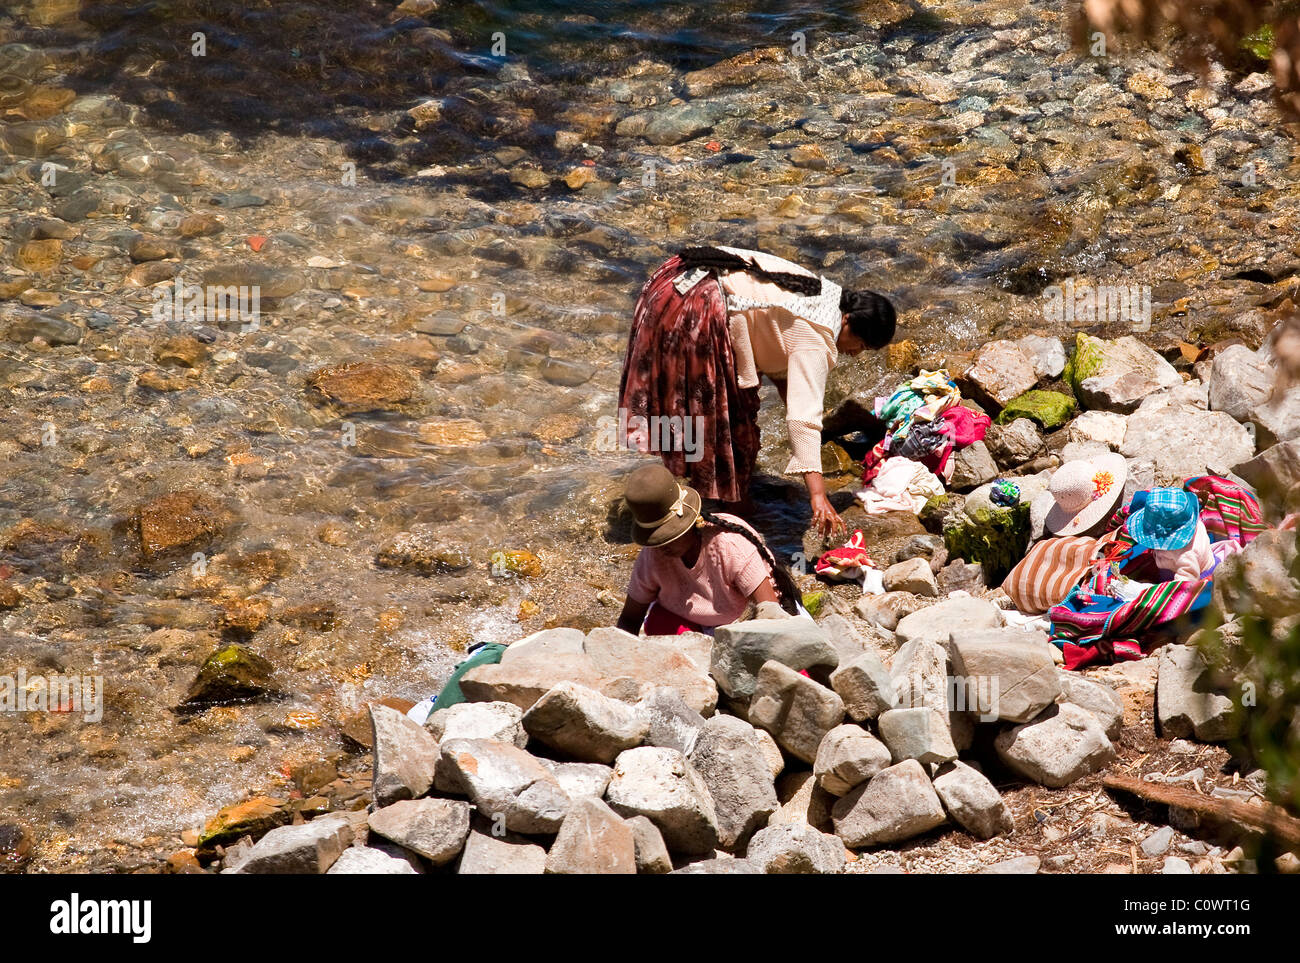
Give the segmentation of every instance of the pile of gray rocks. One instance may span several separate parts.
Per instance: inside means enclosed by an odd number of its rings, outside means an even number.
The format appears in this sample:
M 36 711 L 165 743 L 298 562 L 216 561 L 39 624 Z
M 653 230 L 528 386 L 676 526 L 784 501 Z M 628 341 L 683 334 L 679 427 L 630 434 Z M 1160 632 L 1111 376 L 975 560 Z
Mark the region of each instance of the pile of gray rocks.
M 984 344 L 962 378 L 972 393 L 988 401 L 991 414 L 1004 399 L 1014 415 L 1024 411 L 1045 425 L 1022 416 L 991 427 L 987 440 L 958 453 L 949 529 L 982 532 L 1009 510 L 994 506 L 989 498 L 994 477 L 1012 477 L 1029 503 L 1029 538 L 1042 537 L 1047 501 L 1035 502 L 1060 464 L 1105 453 L 1122 454 L 1128 465 L 1125 502 L 1139 489 L 1180 484 L 1191 477 L 1214 473 L 1257 493 L 1267 521 L 1277 525 L 1286 514 L 1300 511 L 1300 389 L 1279 382 L 1277 343 L 1283 329 L 1279 323 L 1264 334 L 1258 350 L 1236 340 L 1214 345 L 1192 362 L 1177 350 L 1161 352 L 1131 336 L 1110 340 L 1079 333 L 1069 354 L 1056 338 L 1028 338 Z M 1148 656 L 1159 663 L 1156 715 L 1161 736 L 1222 743 L 1238 735 L 1254 696 L 1272 683 L 1244 640 L 1251 628 L 1261 629 L 1281 648 L 1300 620 L 1300 574 L 1294 530 L 1269 530 L 1253 540 L 1240 554 L 1227 557 L 1216 572 L 1207 626 Z M 1059 374 L 1071 396 L 1042 390 L 1011 397 Z M 894 601 L 887 597 L 863 603 L 878 620 Z M 910 558 L 917 575 L 906 589 L 923 592 L 928 574 Z M 886 589 L 902 574 L 901 561 L 885 571 Z M 1083 411 L 1076 417 L 1063 417 L 1075 402 Z M 1179 371 L 1169 358 L 1182 359 Z
M 1112 760 L 1123 708 L 1113 690 L 1057 669 L 1045 635 L 1005 625 L 1002 610 L 990 600 L 956 595 L 900 619 L 894 632 L 901 646 L 890 660 L 869 634 L 841 616 L 747 621 L 719 628 L 714 636 L 637 637 L 614 629 L 548 629 L 510 645 L 500 663 L 473 668 L 460 682 L 468 701 L 434 712 L 423 727 L 393 708 L 373 704 L 373 804 L 369 812 L 323 816 L 308 824 L 274 829 L 256 843 L 226 853 L 226 872 L 410 873 L 437 870 L 465 873 L 835 873 L 843 871 L 851 849 L 895 844 L 951 823 L 982 839 L 1013 830 L 1012 814 L 974 756 L 958 758 L 976 745 L 986 746 L 1010 773 L 1056 788 L 1098 770 Z

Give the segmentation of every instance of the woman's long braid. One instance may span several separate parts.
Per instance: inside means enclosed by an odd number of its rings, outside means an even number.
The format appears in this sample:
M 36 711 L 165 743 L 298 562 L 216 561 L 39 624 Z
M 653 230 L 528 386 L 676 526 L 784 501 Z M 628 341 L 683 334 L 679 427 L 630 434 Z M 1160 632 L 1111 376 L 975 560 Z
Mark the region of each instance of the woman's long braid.
M 819 277 L 780 271 L 769 271 L 763 268 L 752 258 L 747 258 L 710 246 L 684 248 L 678 255 L 685 268 L 700 267 L 717 271 L 744 271 L 761 280 L 773 283 L 785 290 L 804 296 L 815 297 L 821 293 L 823 280 Z
M 777 562 L 773 554 L 762 537 L 745 526 L 728 521 L 706 511 L 701 511 L 700 516 L 705 522 L 728 532 L 741 535 L 751 542 L 759 552 L 771 571 L 774 585 L 782 608 L 790 615 L 797 615 L 802 599 L 802 594 L 789 571 Z

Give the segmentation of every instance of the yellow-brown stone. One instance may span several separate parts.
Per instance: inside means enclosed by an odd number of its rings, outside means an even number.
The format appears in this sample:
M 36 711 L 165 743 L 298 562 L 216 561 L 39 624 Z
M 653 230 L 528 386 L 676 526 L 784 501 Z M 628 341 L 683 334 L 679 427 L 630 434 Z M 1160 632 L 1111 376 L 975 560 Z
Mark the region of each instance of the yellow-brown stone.
M 269 618 L 270 602 L 264 599 L 246 598 L 231 598 L 222 603 L 222 614 L 219 619 L 219 628 L 223 631 L 238 634 L 251 635 L 263 626 Z
M 171 392 L 183 390 L 190 386 L 190 382 L 182 377 L 154 370 L 146 370 L 137 377 L 137 383 L 139 387 L 158 392 Z
M 894 371 L 910 371 L 920 362 L 920 352 L 915 342 L 910 339 L 905 340 L 889 344 L 887 348 L 887 367 Z
M 17 252 L 16 263 L 22 269 L 35 273 L 48 273 L 56 269 L 62 258 L 62 241 L 58 239 L 46 239 L 42 240 L 30 240 L 21 245 Z
M 205 826 L 199 838 L 198 849 L 201 855 L 205 850 L 210 852 L 214 846 L 231 844 L 245 834 L 257 838 L 274 828 L 287 823 L 290 817 L 281 807 L 281 800 L 264 797 L 256 797 L 251 799 L 222 808 Z
M 419 381 L 408 368 L 370 362 L 349 362 L 319 369 L 308 377 L 308 385 L 326 398 L 346 408 L 354 410 L 376 410 L 390 408 L 409 400 L 414 394 Z
M 567 414 L 555 414 L 542 417 L 535 425 L 530 432 L 533 436 L 544 443 L 555 444 L 569 440 L 580 434 L 586 421 L 578 416 Z
M 156 555 L 167 551 L 196 545 L 222 533 L 233 520 L 230 512 L 215 499 L 193 490 L 183 490 L 165 494 L 144 504 L 137 511 L 139 541 L 145 555 Z
M 450 290 L 456 286 L 456 280 L 446 277 L 434 277 L 416 281 L 417 288 L 422 292 L 442 293 Z
M 182 238 L 191 238 L 219 234 L 224 228 L 224 223 L 218 218 L 212 215 L 204 213 L 193 213 L 183 218 L 177 230 Z
M 500 550 L 492 553 L 490 563 L 493 574 L 500 576 L 540 577 L 543 573 L 543 565 L 540 559 L 533 553 L 521 550 Z
M 441 447 L 471 447 L 487 440 L 487 436 L 482 426 L 471 419 L 449 419 L 424 423 L 418 426 L 419 437 L 424 443 Z
M 597 175 L 590 167 L 578 166 L 573 168 L 565 175 L 564 180 L 567 186 L 573 190 L 578 190 L 590 183 L 597 181 Z
M 189 368 L 198 368 L 208 359 L 209 350 L 193 336 L 183 335 L 170 338 L 161 343 L 155 350 L 154 355 L 156 361 L 161 364 Z

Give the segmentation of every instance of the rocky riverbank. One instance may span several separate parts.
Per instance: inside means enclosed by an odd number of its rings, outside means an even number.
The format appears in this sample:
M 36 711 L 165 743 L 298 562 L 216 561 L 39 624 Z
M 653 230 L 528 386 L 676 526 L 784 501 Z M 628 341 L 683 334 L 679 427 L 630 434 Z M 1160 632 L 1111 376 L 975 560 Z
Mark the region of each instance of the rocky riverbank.
M 1216 573 L 1214 613 L 1198 633 L 1186 628 L 1141 660 L 1069 672 L 1044 633 L 1023 627 L 1006 592 L 985 586 L 985 566 L 1020 558 L 1044 522 L 1028 504 L 1057 465 L 1128 447 L 1157 410 L 1167 435 L 1182 433 L 1176 446 L 1139 443 L 1128 456 L 1132 491 L 1212 472 L 1260 487 L 1275 524 L 1300 494 L 1300 394 L 1276 395 L 1271 338 L 1258 352 L 1233 344 L 1195 361 L 1205 384 L 1130 337 L 1111 341 L 1080 335 L 1071 353 L 1052 338 L 991 342 L 976 352 L 960 381 L 999 415 L 990 439 L 961 450 L 950 493 L 924 514 L 933 535 L 908 511 L 848 518 L 878 525 L 870 541 L 887 591 L 858 598 L 858 586 L 805 584 L 818 620 L 751 620 L 704 634 L 639 639 L 615 629 L 550 629 L 513 643 L 499 663 L 473 669 L 459 683 L 468 702 L 435 712 L 423 728 L 392 704 L 370 706 L 372 777 L 355 797 L 274 805 L 264 800 L 223 809 L 169 866 L 232 872 L 689 873 L 991 872 L 1224 873 L 1257 870 L 1249 819 L 1212 810 L 1221 801 L 1245 804 L 1262 817 L 1287 789 L 1252 761 L 1265 712 L 1248 693 L 1265 691 L 1293 715 L 1300 704 L 1270 655 L 1283 650 L 1300 613 L 1295 530 L 1264 532 Z M 1118 775 L 1187 793 L 1175 803 L 1134 802 L 1102 777 Z M 993 475 L 1018 483 L 1024 508 L 995 505 L 988 495 Z M 1282 852 L 1267 869 L 1300 872 L 1298 854 Z M 1038 387 L 1062 376 L 1067 394 Z M 1259 628 L 1272 635 L 1261 647 L 1248 639 Z
M 881 391 L 925 359 L 954 366 L 981 343 L 1047 333 L 1074 348 L 1074 326 L 1110 339 L 1131 333 L 1132 321 L 1045 321 L 1043 291 L 1068 280 L 1150 286 L 1152 323 L 1140 340 L 1190 374 L 1180 341 L 1199 349 L 1238 335 L 1253 350 L 1294 295 L 1292 139 L 1270 102 L 1266 77 L 1236 64 L 1196 77 L 1154 51 L 1117 49 L 1099 59 L 1068 47 L 1069 4 L 943 3 L 920 17 L 900 5 L 870 4 L 831 23 L 809 17 L 805 48 L 744 33 L 746 50 L 605 49 L 581 72 L 555 66 L 582 48 L 556 39 L 549 58 L 490 57 L 490 29 L 410 3 L 355 32 L 357 50 L 329 49 L 321 79 L 305 73 L 313 45 L 260 48 L 289 108 L 319 83 L 344 83 L 347 55 L 379 57 L 396 38 L 439 66 L 435 83 L 402 76 L 314 128 L 215 103 L 189 51 L 152 21 L 82 20 L 66 2 L 9 9 L 0 21 L 0 190 L 6 258 L 0 289 L 3 613 L 7 666 L 105 677 L 105 720 L 92 726 L 64 713 L 3 714 L 2 819 L 27 826 L 23 864 L 41 870 L 154 866 L 219 809 L 259 786 L 293 809 L 345 807 L 365 798 L 367 761 L 357 754 L 357 713 L 379 698 L 420 699 L 435 690 L 470 639 L 512 639 L 555 624 L 591 629 L 612 622 L 633 554 L 618 523 L 616 476 L 635 460 L 598 448 L 598 417 L 611 413 L 630 307 L 647 272 L 685 238 L 754 245 L 887 292 L 900 304 L 903 345 L 837 371 L 828 404 Z M 774 476 L 784 459 L 779 408 L 767 398 L 761 528 L 787 555 L 801 548 L 805 519 L 801 490 Z M 203 665 L 233 643 L 266 661 L 255 701 L 189 701 Z M 188 309 L 184 284 L 259 289 L 258 318 Z M 212 41 L 203 70 L 248 69 L 237 46 Z M 1003 446 L 1034 444 L 1020 426 Z

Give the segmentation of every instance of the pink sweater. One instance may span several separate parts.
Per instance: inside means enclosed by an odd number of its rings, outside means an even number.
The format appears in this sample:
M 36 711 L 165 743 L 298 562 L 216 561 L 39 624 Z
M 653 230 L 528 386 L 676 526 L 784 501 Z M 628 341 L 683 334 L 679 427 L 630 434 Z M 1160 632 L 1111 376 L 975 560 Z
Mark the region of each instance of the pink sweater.
M 1193 539 L 1187 547 L 1179 550 L 1151 550 L 1152 559 L 1164 580 L 1199 580 L 1216 563 L 1208 533 L 1203 523 L 1198 521 Z
M 821 471 L 821 432 L 827 376 L 837 360 L 836 340 L 841 316 L 838 311 L 839 287 L 823 278 L 823 295 L 817 298 L 802 297 L 769 282 L 760 281 L 745 272 L 729 272 L 719 278 L 728 301 L 730 331 L 740 387 L 757 387 L 760 373 L 786 382 L 786 422 L 792 455 L 785 472 L 791 474 Z M 815 276 L 795 263 L 760 252 L 723 248 L 753 259 L 764 269 Z
M 755 546 L 743 536 L 709 526 L 701 531 L 702 543 L 695 565 L 688 569 L 682 560 L 652 548 L 643 548 L 635 562 L 627 593 L 632 600 L 642 604 L 656 602 L 675 614 L 703 626 L 712 627 L 733 623 L 745 612 L 749 597 L 770 574 L 770 570 Z M 717 513 L 718 518 L 745 525 L 742 520 L 732 515 Z

